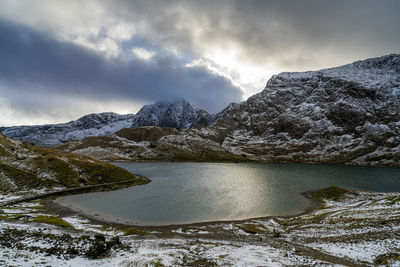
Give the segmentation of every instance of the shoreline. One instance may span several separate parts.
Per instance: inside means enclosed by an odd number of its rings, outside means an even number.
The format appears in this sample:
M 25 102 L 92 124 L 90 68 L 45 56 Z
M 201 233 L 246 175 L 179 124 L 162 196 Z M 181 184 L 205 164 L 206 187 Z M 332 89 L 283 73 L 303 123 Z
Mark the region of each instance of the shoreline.
M 180 228 L 201 227 L 221 224 L 242 223 L 246 223 L 255 220 L 266 220 L 276 218 L 294 218 L 312 213 L 322 207 L 323 203 L 319 200 L 311 196 L 311 192 L 302 192 L 301 195 L 311 201 L 310 206 L 303 211 L 292 215 L 275 215 L 263 216 L 234 220 L 218 220 L 198 222 L 179 224 L 157 225 L 140 225 L 117 222 L 86 213 L 84 211 L 65 206 L 56 202 L 55 199 L 46 199 L 44 202 L 45 207 L 51 212 L 53 212 L 60 216 L 68 216 L 77 215 L 86 219 L 94 223 L 113 227 L 117 229 L 125 229 L 134 228 L 140 230 L 154 231 L 161 230 L 165 231 Z
M 100 184 L 84 186 L 81 187 L 69 188 L 64 189 L 31 196 L 27 196 L 0 203 L 0 207 L 4 207 L 30 201 L 42 199 L 50 199 L 55 197 L 59 197 L 71 195 L 90 193 L 97 192 L 103 192 L 112 191 L 134 186 L 147 184 L 152 181 L 148 178 L 140 175 L 132 174 L 136 177 L 132 179 Z M 140 179 L 140 181 L 137 180 Z
M 26 203 L 7 208 L 4 212 L 9 214 L 11 221 L 4 220 L 0 254 L 14 263 L 19 263 L 21 252 L 36 251 L 50 265 L 58 265 L 62 262 L 92 265 L 95 258 L 101 266 L 145 263 L 150 266 L 160 263 L 166 266 L 224 266 L 228 265 L 269 266 L 272 260 L 280 266 L 296 266 L 300 261 L 306 266 L 324 265 L 371 266 L 387 262 L 400 262 L 400 254 L 396 248 L 400 246 L 400 193 L 381 192 L 351 191 L 335 187 L 329 187 L 302 195 L 312 200 L 312 205 L 300 214 L 284 216 L 269 216 L 242 220 L 209 222 L 190 224 L 162 226 L 134 226 L 102 222 L 88 217 L 52 203 L 53 198 L 46 199 L 47 205 L 42 202 Z M 92 250 L 103 246 L 111 249 L 103 254 L 95 254 L 101 250 Z M 28 254 L 31 264 L 38 258 L 37 254 Z M 68 228 L 60 222 L 69 224 Z M 59 260 L 54 263 L 55 255 Z
M 195 160 L 187 159 L 167 160 L 155 158 L 153 159 L 130 159 L 122 158 L 120 159 L 98 159 L 96 160 L 107 162 L 112 164 L 113 162 L 128 163 L 232 163 L 236 164 L 245 163 L 273 164 L 297 164 L 318 165 L 341 166 L 369 167 L 388 168 L 396 168 L 400 169 L 400 164 L 366 164 L 359 163 L 337 162 L 332 162 L 310 161 L 306 161 L 284 160 L 263 160 L 259 159 L 255 160 L 248 159 L 232 160 Z
M 254 217 L 232 220 L 216 220 L 195 222 L 183 223 L 174 223 L 163 225 L 137 224 L 131 219 L 123 223 L 124 219 L 110 216 L 105 213 L 97 213 L 78 206 L 68 206 L 57 203 L 55 198 L 62 197 L 63 195 L 46 198 L 43 203 L 50 212 L 54 212 L 58 215 L 62 216 L 71 215 L 77 215 L 90 221 L 101 225 L 114 227 L 118 229 L 124 229 L 133 228 L 143 230 L 155 231 L 160 230 L 170 230 L 180 228 L 184 228 L 208 226 L 221 224 L 240 223 L 245 223 L 254 220 L 266 220 L 276 218 L 294 218 L 309 214 L 321 208 L 323 204 L 320 200 L 313 197 L 310 190 L 307 192 L 301 192 L 300 194 L 311 201 L 310 205 L 303 210 L 294 214 L 286 215 L 271 215 Z M 123 186 L 123 187 L 107 190 L 95 190 L 83 193 L 104 192 L 118 190 L 130 187 L 131 186 Z M 106 161 L 112 164 L 114 162 L 125 162 L 130 163 L 135 161 L 125 160 L 121 160 L 117 161 Z M 148 180 L 145 184 L 150 183 L 152 180 L 144 176 L 132 173 L 134 175 L 138 177 L 143 177 Z M 137 161 L 137 163 L 159 163 L 160 161 Z M 283 164 L 306 164 L 308 163 L 283 162 Z M 248 162 L 229 162 L 235 164 L 246 163 L 250 163 Z M 268 162 L 250 162 L 252 163 L 269 164 Z M 366 166 L 369 167 L 387 168 L 383 166 Z M 67 194 L 66 195 L 70 195 L 81 194 L 82 192 L 77 193 Z M 317 165 L 328 165 L 321 163 L 314 163 Z M 174 161 L 162 161 L 163 162 L 174 163 Z M 340 164 L 327 164 L 330 165 L 336 165 L 340 166 Z M 206 163 L 218 163 L 216 162 L 203 162 Z M 187 163 L 185 162 L 175 162 L 178 163 Z

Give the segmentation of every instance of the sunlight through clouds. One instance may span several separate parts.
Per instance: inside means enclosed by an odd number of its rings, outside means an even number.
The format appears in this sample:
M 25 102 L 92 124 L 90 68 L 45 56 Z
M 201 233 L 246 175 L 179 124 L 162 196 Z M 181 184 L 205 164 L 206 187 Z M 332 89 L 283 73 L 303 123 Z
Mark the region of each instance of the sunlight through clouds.
M 400 52 L 399 18 L 398 13 L 400 6 L 398 1 L 386 1 L 382 4 L 376 1 L 366 0 L 361 2 L 352 0 L 324 1 L 256 1 L 223 0 L 185 1 L 176 0 L 166 1 L 151 0 L 143 1 L 120 0 L 54 1 L 48 0 L 26 1 L 0 0 L 0 26 L 14 25 L 15 30 L 2 34 L 7 37 L 1 46 L 19 47 L 14 59 L 9 51 L 0 57 L 6 58 L 14 68 L 5 69 L 0 82 L 10 82 L 15 85 L 21 83 L 22 72 L 26 82 L 48 87 L 46 91 L 63 90 L 63 94 L 76 97 L 76 102 L 80 101 L 76 94 L 78 84 L 81 95 L 90 95 L 98 100 L 128 98 L 133 106 L 140 102 L 149 103 L 171 97 L 181 96 L 211 112 L 217 112 L 231 102 L 240 102 L 254 94 L 262 91 L 271 75 L 286 71 L 306 71 L 336 66 L 360 59 Z M 40 49 L 28 44 L 23 47 L 24 38 L 18 38 L 19 34 L 35 40 L 31 35 L 40 37 L 36 41 L 43 41 L 53 49 L 52 53 L 43 51 L 38 55 Z M 3 98 L 12 102 L 13 92 L 7 94 L 7 90 L 28 90 L 20 87 L 10 87 L 3 90 Z M 91 58 L 90 63 L 82 64 L 81 58 Z M 76 118 L 82 111 L 77 111 L 70 119 Z M 28 63 L 29 59 L 38 60 L 35 64 Z M 47 95 L 43 89 L 43 99 Z M 31 64 L 37 67 L 28 69 Z M 108 89 L 107 98 L 103 98 Z
M 143 48 L 139 47 L 135 47 L 131 49 L 132 54 L 137 57 L 141 59 L 146 61 L 151 59 L 152 57 L 156 55 L 156 52 L 152 51 L 149 51 Z

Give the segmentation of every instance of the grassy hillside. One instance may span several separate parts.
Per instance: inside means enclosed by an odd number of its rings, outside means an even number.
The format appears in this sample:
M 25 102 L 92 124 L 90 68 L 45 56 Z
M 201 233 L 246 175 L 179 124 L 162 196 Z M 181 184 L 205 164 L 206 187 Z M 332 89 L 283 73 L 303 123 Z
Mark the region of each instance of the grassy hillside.
M 123 169 L 107 163 L 94 160 L 84 156 L 75 155 L 67 152 L 50 149 L 36 147 L 24 142 L 8 138 L 0 134 L 0 193 L 9 193 L 33 190 L 49 189 L 54 188 L 68 188 L 127 180 L 137 178 L 138 180 L 143 179 L 135 176 Z

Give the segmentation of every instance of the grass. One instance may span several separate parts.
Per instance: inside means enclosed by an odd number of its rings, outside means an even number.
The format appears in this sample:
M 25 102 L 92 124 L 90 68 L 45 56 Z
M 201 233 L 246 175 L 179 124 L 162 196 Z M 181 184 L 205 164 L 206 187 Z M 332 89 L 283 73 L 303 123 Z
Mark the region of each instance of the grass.
M 2 143 L 1 141 L 0 144 L 0 156 L 3 157 L 10 156 L 11 154 L 7 151 L 6 150 L 2 145 L 1 147 Z
M 88 160 L 71 160 L 71 163 L 80 169 L 84 174 L 85 172 L 89 184 L 107 183 L 132 179 L 136 177 L 132 174 L 126 170 L 110 164 L 109 163 L 97 161 L 91 162 L 87 159 Z
M 158 267 L 162 267 L 166 265 L 162 264 L 162 260 L 158 258 L 158 259 L 153 261 L 149 264 L 151 264 L 151 266 Z
M 328 213 L 323 213 L 316 215 L 311 218 L 311 222 L 313 223 L 317 223 L 321 221 L 328 215 L 330 214 Z
M 375 260 L 374 259 L 374 264 L 377 265 L 391 266 L 394 262 L 396 262 L 400 261 L 400 254 L 395 252 L 391 252 L 377 256 Z
M 7 165 L 0 162 L 0 170 L 8 177 L 12 179 L 15 185 L 19 188 L 37 188 L 42 186 L 43 185 L 43 181 L 42 180 L 31 173 L 23 170 L 18 169 L 12 166 Z M 3 188 L 2 187 L 0 191 L 7 191 Z
M 1 214 L 0 216 L 0 220 L 19 220 L 24 218 L 25 219 L 30 218 L 31 216 L 23 214 Z
M 398 203 L 399 201 L 400 203 L 400 196 L 390 196 L 392 197 L 388 197 L 387 200 L 386 205 L 391 206 L 392 206 Z
M 166 127 L 162 127 L 144 126 L 146 127 L 130 128 L 125 128 L 120 130 L 115 133 L 118 136 L 125 138 L 129 140 L 138 142 L 145 141 L 153 142 L 158 140 L 162 137 L 168 135 L 180 134 L 179 133 L 179 131 L 173 128 Z
M 69 164 L 55 155 L 51 153 L 47 154 L 46 154 L 40 158 L 37 162 L 38 165 L 51 171 L 54 172 L 57 179 L 59 181 L 64 185 L 67 186 L 74 186 L 77 182 L 77 177 L 79 176 L 72 168 Z
M 6 193 L 23 191 L 31 189 L 35 189 L 50 188 L 56 186 L 60 186 L 68 188 L 77 187 L 84 185 L 95 185 L 101 183 L 108 183 L 135 179 L 137 177 L 126 170 L 105 162 L 98 161 L 86 157 L 55 149 L 37 147 L 24 142 L 13 143 L 11 139 L 7 138 L 0 134 L 0 157 L 7 159 L 0 162 L 0 172 L 6 177 L 10 178 L 16 187 L 11 186 L 8 180 L 0 178 L 0 191 Z M 137 184 L 144 184 L 143 178 L 137 178 Z M 41 178 L 42 176 L 47 178 Z M 18 162 L 18 164 L 13 163 Z
M 345 189 L 333 186 L 326 188 L 313 192 L 312 195 L 315 198 L 320 200 L 324 199 L 328 200 L 337 201 L 341 200 L 345 195 L 350 193 L 353 194 L 357 194 L 355 193 Z
M 75 229 L 73 226 L 62 219 L 58 217 L 48 216 L 41 215 L 33 219 L 33 222 L 43 223 L 57 226 L 65 228 L 74 229 Z
M 145 235 L 149 233 L 150 232 L 148 232 L 144 230 L 137 229 L 131 228 L 126 228 L 128 229 L 124 229 L 121 231 L 125 234 L 123 235 Z
M 263 225 L 259 224 L 257 225 L 238 225 L 239 228 L 248 233 L 252 234 L 263 233 L 267 231 L 267 230 Z

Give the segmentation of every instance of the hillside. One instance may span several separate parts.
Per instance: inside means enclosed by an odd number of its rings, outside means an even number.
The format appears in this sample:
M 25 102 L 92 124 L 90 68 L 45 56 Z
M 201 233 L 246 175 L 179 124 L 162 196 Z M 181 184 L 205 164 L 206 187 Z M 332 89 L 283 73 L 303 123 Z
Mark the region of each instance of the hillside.
M 381 57 L 359 61 L 339 67 L 316 71 L 289 73 L 285 72 L 271 78 L 262 92 L 241 103 L 230 105 L 219 114 L 214 115 L 215 125 L 196 129 L 182 130 L 177 133 L 166 133 L 157 140 L 149 141 L 130 140 L 117 133 L 103 138 L 101 145 L 94 144 L 94 139 L 66 144 L 60 148 L 84 155 L 89 155 L 100 159 L 109 158 L 121 158 L 133 160 L 158 160 L 231 161 L 246 160 L 272 162 L 297 162 L 396 166 L 400 166 L 400 55 L 388 55 Z
M 221 143 L 225 138 L 223 133 L 217 130 L 206 127 L 201 127 L 194 129 L 184 130 L 180 130 L 164 127 L 147 126 L 145 127 L 131 128 L 123 129 L 111 135 L 99 137 L 89 137 L 83 140 L 69 142 L 55 147 L 55 148 L 94 158 L 101 160 L 130 160 L 183 161 L 236 161 L 245 159 L 241 154 L 233 153 L 227 147 L 222 147 Z
M 72 188 L 76 187 L 121 181 L 137 178 L 139 183 L 141 178 L 136 177 L 127 171 L 113 165 L 66 152 L 36 147 L 24 142 L 8 138 L 0 134 L 0 194 L 33 194 L 48 190 Z

